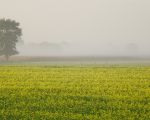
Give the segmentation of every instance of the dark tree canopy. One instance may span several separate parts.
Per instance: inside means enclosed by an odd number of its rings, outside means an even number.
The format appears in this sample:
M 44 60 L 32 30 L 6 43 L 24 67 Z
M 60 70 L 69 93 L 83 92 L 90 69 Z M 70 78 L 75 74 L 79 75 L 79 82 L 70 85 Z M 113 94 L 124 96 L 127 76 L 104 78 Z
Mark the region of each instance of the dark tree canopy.
M 13 55 L 18 54 L 18 51 L 16 49 L 16 44 L 20 38 L 22 34 L 22 31 L 20 27 L 19 29 L 19 25 L 21 25 L 17 22 L 13 20 L 9 19 L 0 19 L 0 56 L 4 55 L 6 57 L 7 61 L 9 57 Z

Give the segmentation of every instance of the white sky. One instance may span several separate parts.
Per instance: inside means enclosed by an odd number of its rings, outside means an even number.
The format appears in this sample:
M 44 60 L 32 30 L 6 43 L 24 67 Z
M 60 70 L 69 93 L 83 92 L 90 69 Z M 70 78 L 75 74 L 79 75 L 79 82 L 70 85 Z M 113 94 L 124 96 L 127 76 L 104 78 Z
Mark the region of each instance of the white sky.
M 80 52 L 80 50 L 84 52 L 88 52 L 87 49 L 95 49 L 95 51 L 103 51 L 108 50 L 115 49 L 115 51 L 123 51 L 128 48 L 121 48 L 129 44 L 129 48 L 133 46 L 134 48 L 137 44 L 139 50 L 141 54 L 150 53 L 150 48 L 149 50 L 150 42 L 150 0 L 0 0 L 0 18 L 9 18 L 14 19 L 20 23 L 23 30 L 23 39 L 26 43 L 33 42 L 41 42 L 46 41 L 59 43 L 60 42 L 65 41 L 71 44 L 73 44 L 79 47 L 77 48 L 74 46 L 74 49 L 78 49 L 76 52 Z

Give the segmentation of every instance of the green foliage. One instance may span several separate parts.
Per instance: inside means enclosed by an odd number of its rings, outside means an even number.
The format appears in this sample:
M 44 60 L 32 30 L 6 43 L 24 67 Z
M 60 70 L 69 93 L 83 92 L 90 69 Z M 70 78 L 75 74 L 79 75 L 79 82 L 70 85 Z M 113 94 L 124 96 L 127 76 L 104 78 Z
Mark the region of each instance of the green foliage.
M 1 66 L 0 69 L 0 119 L 13 120 L 20 120 L 18 119 L 27 120 L 81 120 L 149 120 L 150 118 L 150 67 L 60 67 L 38 66 Z
M 6 55 L 4 56 L 8 57 L 12 55 L 18 54 L 17 50 L 16 49 L 16 44 L 21 36 L 22 35 L 22 31 L 20 27 L 19 29 L 19 25 L 21 25 L 17 22 L 13 20 L 7 19 L 0 19 L 0 55 Z

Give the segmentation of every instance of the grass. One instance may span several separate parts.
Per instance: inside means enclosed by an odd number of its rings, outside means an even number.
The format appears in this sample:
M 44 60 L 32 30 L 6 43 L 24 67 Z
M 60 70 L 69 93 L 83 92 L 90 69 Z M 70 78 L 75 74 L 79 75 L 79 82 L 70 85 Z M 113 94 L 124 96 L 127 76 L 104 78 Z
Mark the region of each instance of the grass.
M 26 66 L 0 66 L 0 120 L 43 120 L 108 120 L 150 120 L 150 66 L 123 66 L 88 66 L 84 67 L 78 66 Z

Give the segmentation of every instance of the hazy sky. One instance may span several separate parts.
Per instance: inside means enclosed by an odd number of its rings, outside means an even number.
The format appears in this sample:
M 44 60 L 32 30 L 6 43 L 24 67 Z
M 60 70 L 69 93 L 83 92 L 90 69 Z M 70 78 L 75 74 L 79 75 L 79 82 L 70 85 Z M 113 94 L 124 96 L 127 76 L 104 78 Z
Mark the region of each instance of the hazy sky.
M 141 54 L 146 54 L 150 53 L 150 0 L 0 0 L 0 18 L 9 18 L 14 19 L 20 23 L 23 30 L 23 39 L 25 43 L 34 42 L 38 42 L 48 41 L 54 43 L 59 43 L 64 41 L 71 45 L 74 50 L 78 53 L 82 52 L 83 53 L 89 52 L 93 53 L 95 52 L 103 54 L 111 52 L 118 53 L 123 54 L 121 53 L 127 54 L 130 50 L 134 52 L 138 52 Z

